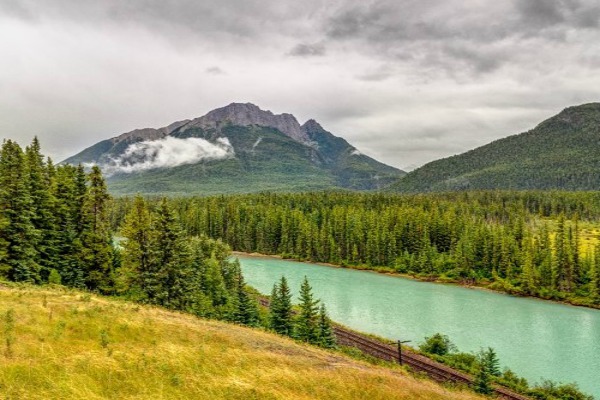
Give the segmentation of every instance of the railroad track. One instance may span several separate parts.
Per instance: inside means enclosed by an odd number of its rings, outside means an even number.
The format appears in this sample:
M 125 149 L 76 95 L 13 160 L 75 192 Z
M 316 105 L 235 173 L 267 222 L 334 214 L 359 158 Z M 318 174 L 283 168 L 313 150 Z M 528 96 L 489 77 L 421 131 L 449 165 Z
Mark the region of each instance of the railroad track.
M 470 386 L 473 386 L 475 381 L 473 377 L 469 375 L 455 370 L 449 367 L 425 357 L 403 349 L 402 354 L 402 363 L 417 372 L 423 372 L 436 381 L 444 383 L 448 382 Z M 399 354 L 396 347 L 346 329 L 339 326 L 334 326 L 334 332 L 339 344 L 355 347 L 368 354 L 374 357 L 388 361 L 399 361 Z M 501 398 L 511 400 L 530 400 L 529 397 L 516 393 L 504 387 L 496 385 L 494 388 L 496 395 Z
M 450 383 L 473 386 L 476 380 L 471 376 L 453 369 L 443 364 L 439 363 L 421 355 L 403 349 L 402 354 L 402 364 L 409 366 L 413 371 L 425 373 L 434 380 L 443 383 Z M 345 346 L 354 347 L 369 355 L 382 360 L 394 362 L 400 362 L 398 348 L 367 336 L 347 329 L 338 325 L 334 325 L 333 329 L 338 343 Z M 529 397 L 519 394 L 499 385 L 494 385 L 495 394 L 500 398 L 510 400 L 531 400 Z M 259 298 L 259 303 L 265 307 L 269 307 L 270 303 L 268 299 L 264 298 Z

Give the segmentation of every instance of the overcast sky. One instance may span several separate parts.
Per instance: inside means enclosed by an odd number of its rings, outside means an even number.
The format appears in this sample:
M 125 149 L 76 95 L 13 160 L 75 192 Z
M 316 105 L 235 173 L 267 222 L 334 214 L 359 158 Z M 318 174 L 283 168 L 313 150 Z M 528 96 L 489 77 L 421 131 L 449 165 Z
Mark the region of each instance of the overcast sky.
M 234 102 L 251 102 L 276 113 L 290 112 L 302 122 L 312 117 L 334 134 L 344 137 L 364 153 L 400 168 L 412 168 L 437 158 L 456 154 L 504 136 L 525 131 L 570 105 L 600 101 L 600 2 L 596 0 L 305 0 L 301 1 L 267 0 L 0 0 L 0 136 L 13 138 L 25 144 L 38 134 L 46 153 L 60 160 L 106 138 L 141 127 L 162 127 L 174 121 L 201 116 L 212 109 Z

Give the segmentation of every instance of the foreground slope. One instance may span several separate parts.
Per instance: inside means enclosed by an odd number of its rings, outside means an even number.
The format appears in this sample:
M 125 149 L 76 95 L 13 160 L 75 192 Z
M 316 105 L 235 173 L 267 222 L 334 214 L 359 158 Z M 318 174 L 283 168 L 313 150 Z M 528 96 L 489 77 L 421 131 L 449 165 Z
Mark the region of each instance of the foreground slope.
M 179 121 L 160 129 L 138 129 L 99 143 L 64 161 L 71 164 L 99 164 L 109 176 L 109 185 L 112 192 L 122 194 L 138 192 L 180 194 L 243 193 L 263 191 L 292 191 L 338 189 L 365 190 L 378 189 L 394 181 L 405 172 L 379 162 L 361 153 L 345 140 L 326 131 L 313 119 L 301 126 L 292 114 L 275 115 L 252 104 L 233 103 L 192 120 Z
M 408 174 L 390 187 L 391 190 L 403 192 L 418 192 L 481 189 L 552 189 L 575 190 L 600 190 L 600 112 L 600 103 L 592 103 L 568 108 L 557 115 L 539 124 L 536 128 L 524 133 L 508 137 L 459 155 L 432 162 Z
M 431 382 L 418 380 L 402 373 L 361 363 L 342 356 L 299 344 L 272 334 L 218 322 L 202 320 L 190 316 L 60 289 L 26 288 L 12 289 L 2 286 L 0 290 L 0 316 L 2 320 L 2 352 L 0 356 L 0 395 L 8 398 L 31 399 L 83 398 L 90 399 L 179 399 L 184 398 L 219 399 L 477 399 L 473 394 L 446 390 Z M 14 316 L 14 323 L 6 324 L 8 311 Z

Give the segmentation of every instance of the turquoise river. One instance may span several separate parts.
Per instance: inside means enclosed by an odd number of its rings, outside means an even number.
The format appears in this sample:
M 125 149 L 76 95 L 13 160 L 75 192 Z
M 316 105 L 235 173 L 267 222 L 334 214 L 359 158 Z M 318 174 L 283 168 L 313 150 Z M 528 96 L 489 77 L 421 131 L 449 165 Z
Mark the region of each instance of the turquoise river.
M 600 311 L 526 298 L 521 298 L 458 286 L 422 282 L 369 272 L 323 266 L 264 257 L 238 256 L 247 282 L 265 294 L 270 294 L 274 282 L 285 275 L 294 291 L 295 298 L 303 277 L 307 276 L 317 297 L 324 301 L 332 319 L 358 330 L 375 334 L 391 339 L 411 340 L 416 345 L 425 337 L 437 332 L 445 333 L 462 351 L 477 351 L 483 347 L 493 347 L 499 355 L 502 365 L 509 367 L 532 382 L 540 382 L 542 378 L 563 382 L 576 382 L 582 390 L 600 399 Z

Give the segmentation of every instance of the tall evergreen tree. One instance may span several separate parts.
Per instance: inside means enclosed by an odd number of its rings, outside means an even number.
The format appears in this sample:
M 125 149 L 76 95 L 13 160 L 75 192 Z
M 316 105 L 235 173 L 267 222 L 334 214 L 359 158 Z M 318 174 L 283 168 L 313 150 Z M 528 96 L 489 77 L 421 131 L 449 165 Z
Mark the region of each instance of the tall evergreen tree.
M 156 239 L 157 233 L 153 229 L 153 219 L 150 211 L 144 198 L 138 195 L 134 200 L 131 211 L 126 215 L 121 232 L 126 239 L 122 244 L 123 250 L 122 267 L 119 272 L 121 291 L 136 293 L 134 296 L 141 300 L 146 300 L 150 289 L 146 286 L 157 279 L 156 275 L 159 267 L 157 260 L 156 249 Z
M 4 259 L 0 259 L 0 272 L 7 278 L 14 281 L 35 282 L 40 281 L 40 267 L 38 263 L 39 255 L 36 249 L 39 239 L 39 234 L 32 221 L 35 214 L 35 210 L 29 187 L 29 175 L 23 152 L 20 146 L 15 142 L 8 140 L 3 143 L 0 153 L 0 221 L 4 221 L 5 228 L 0 233 L 0 240 L 5 243 Z
M 113 259 L 112 239 L 108 217 L 108 203 L 110 199 L 104 178 L 99 167 L 94 166 L 88 176 L 89 186 L 83 206 L 82 216 L 83 230 L 81 234 L 82 250 L 82 262 L 86 277 L 86 284 L 89 289 L 109 294 L 113 289 Z
M 270 327 L 276 332 L 282 335 L 291 336 L 293 332 L 292 296 L 287 280 L 283 275 L 279 283 L 274 285 L 271 298 L 270 315 Z
M 557 228 L 554 246 L 555 252 L 553 268 L 552 284 L 553 289 L 557 289 L 563 291 L 570 291 L 570 283 L 568 279 L 568 271 L 569 267 L 568 262 L 568 253 L 566 240 L 565 219 L 564 214 L 560 214 L 557 223 Z
M 237 278 L 236 300 L 235 309 L 233 316 L 233 321 L 240 324 L 251 326 L 257 326 L 259 321 L 258 314 L 258 308 L 256 303 L 249 295 L 247 291 L 245 282 L 242 273 L 240 272 Z
M 168 307 L 177 308 L 181 306 L 181 302 L 185 297 L 190 288 L 188 279 L 191 273 L 189 248 L 186 244 L 182 229 L 166 198 L 163 198 L 156 212 L 153 228 L 156 233 L 156 259 L 159 267 L 156 277 L 155 287 L 151 296 L 158 304 Z
M 297 317 L 295 327 L 295 337 L 302 341 L 313 343 L 318 343 L 319 338 L 318 323 L 318 306 L 319 300 L 315 300 L 309 283 L 307 277 L 305 277 L 300 289 L 299 305 L 300 311 Z
M 336 344 L 336 341 L 332 326 L 324 304 L 321 304 L 319 311 L 319 320 L 318 335 L 319 339 L 318 342 L 320 346 L 327 348 L 334 348 Z
M 80 206 L 75 188 L 75 178 L 76 168 L 68 165 L 56 167 L 53 174 L 51 189 L 54 200 L 52 210 L 56 230 L 53 235 L 54 243 L 57 252 L 54 267 L 60 275 L 62 284 L 73 287 L 86 288 L 85 273 L 81 258 L 82 252 L 81 233 L 77 221 L 81 219 L 83 208 Z
M 41 153 L 40 144 L 36 136 L 30 145 L 25 150 L 28 174 L 29 191 L 34 208 L 32 215 L 31 221 L 39 236 L 36 248 L 39 254 L 39 262 L 42 269 L 43 280 L 47 280 L 51 269 L 53 269 L 58 259 L 58 250 L 56 247 L 56 242 L 57 228 L 55 224 L 55 219 L 52 210 L 54 201 L 51 190 L 51 181 L 48 168 Z
M 493 389 L 491 384 L 492 380 L 492 377 L 500 376 L 499 362 L 495 352 L 491 347 L 486 350 L 482 350 L 477 356 L 478 364 L 478 371 L 475 378 L 475 389 L 478 393 L 487 394 L 493 393 Z

